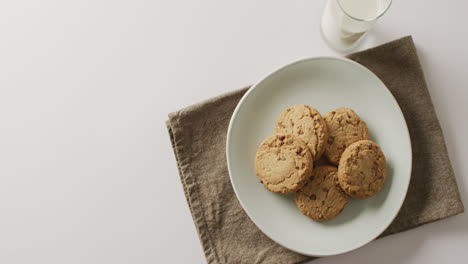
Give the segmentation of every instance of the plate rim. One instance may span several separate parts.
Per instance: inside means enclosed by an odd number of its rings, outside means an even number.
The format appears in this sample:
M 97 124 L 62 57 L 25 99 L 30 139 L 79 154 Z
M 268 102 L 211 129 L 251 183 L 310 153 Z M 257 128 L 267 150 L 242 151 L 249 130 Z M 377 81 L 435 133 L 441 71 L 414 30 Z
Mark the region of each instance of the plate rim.
M 410 183 L 413 163 L 412 148 L 411 139 L 407 123 L 404 115 L 398 102 L 388 88 L 380 78 L 370 70 L 357 62 L 344 57 L 328 56 L 319 56 L 315 57 L 309 57 L 297 60 L 280 67 L 272 71 L 265 75 L 253 84 L 242 97 L 236 106 L 230 119 L 227 132 L 226 141 L 226 161 L 231 184 L 237 199 L 245 212 L 259 230 L 269 238 L 279 245 L 299 254 L 315 257 L 322 257 L 343 254 L 355 250 L 364 246 L 373 241 L 389 227 L 398 214 L 406 198 Z M 281 243 L 265 232 L 249 213 L 239 196 L 233 181 L 230 165 L 229 145 L 231 136 L 231 132 L 233 124 L 243 103 L 255 90 L 261 83 L 271 76 L 277 74 L 287 68 L 297 64 L 315 60 L 336 60 L 348 63 L 361 69 L 368 73 L 381 83 L 396 105 L 400 115 L 403 119 L 406 129 L 405 131 L 407 135 L 404 139 L 408 141 L 410 159 L 409 164 L 409 176 L 405 187 L 404 194 L 399 202 L 398 210 L 396 210 L 389 221 L 382 230 L 377 232 L 369 240 L 347 249 L 329 254 L 310 254 L 312 253 L 293 249 Z

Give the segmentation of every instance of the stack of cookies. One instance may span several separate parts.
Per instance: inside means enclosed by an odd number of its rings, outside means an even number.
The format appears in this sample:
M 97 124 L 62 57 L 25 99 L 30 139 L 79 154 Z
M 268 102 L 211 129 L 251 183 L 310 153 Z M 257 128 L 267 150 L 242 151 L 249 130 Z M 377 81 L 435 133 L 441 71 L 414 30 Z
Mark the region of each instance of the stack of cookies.
M 273 192 L 285 194 L 295 192 L 295 200 L 298 207 L 303 214 L 317 221 L 327 221 L 337 216 L 345 207 L 349 197 L 360 199 L 369 198 L 380 191 L 386 179 L 386 162 L 385 157 L 379 146 L 371 141 L 366 123 L 352 110 L 348 108 L 340 108 L 327 113 L 323 117 L 315 108 L 305 105 L 297 105 L 289 107 L 281 113 L 275 127 L 275 133 L 264 140 L 258 149 L 255 161 L 256 173 L 266 188 Z

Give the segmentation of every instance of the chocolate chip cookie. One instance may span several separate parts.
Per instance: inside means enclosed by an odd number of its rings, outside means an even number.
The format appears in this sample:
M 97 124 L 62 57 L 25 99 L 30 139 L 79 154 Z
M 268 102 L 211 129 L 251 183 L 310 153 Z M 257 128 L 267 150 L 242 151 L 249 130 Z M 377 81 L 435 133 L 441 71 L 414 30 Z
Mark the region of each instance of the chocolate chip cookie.
M 338 165 L 341 156 L 345 149 L 351 144 L 357 141 L 371 138 L 366 124 L 352 109 L 343 107 L 324 114 L 324 119 L 327 126 L 328 134 L 328 139 L 326 143 L 325 155 L 332 164 Z
M 256 174 L 259 176 L 260 180 L 269 191 L 280 193 L 288 193 L 296 191 L 303 186 L 312 173 L 313 165 L 313 161 L 312 156 L 308 148 L 306 143 L 296 136 L 289 134 L 284 134 L 278 133 L 267 137 L 258 148 L 255 160 L 255 166 Z
M 339 163 L 338 172 L 338 180 L 339 184 L 346 194 L 354 198 L 361 199 L 369 198 L 380 191 L 385 182 L 387 174 L 387 163 L 383 152 L 377 144 L 369 140 L 362 140 L 352 144 L 344 151 Z
M 295 201 L 298 207 L 303 214 L 317 221 L 326 221 L 335 218 L 343 210 L 347 203 L 348 197 L 341 189 L 336 181 L 337 179 L 337 168 L 330 166 L 319 166 L 314 168 L 312 176 L 307 182 L 303 188 L 296 192 L 295 197 Z
M 295 105 L 289 107 L 281 113 L 277 121 L 275 128 L 275 133 L 285 133 L 292 134 L 298 137 L 306 143 L 312 155 L 314 160 L 318 160 L 322 155 L 325 150 L 326 143 L 328 138 L 327 127 L 323 118 L 315 108 L 305 105 Z

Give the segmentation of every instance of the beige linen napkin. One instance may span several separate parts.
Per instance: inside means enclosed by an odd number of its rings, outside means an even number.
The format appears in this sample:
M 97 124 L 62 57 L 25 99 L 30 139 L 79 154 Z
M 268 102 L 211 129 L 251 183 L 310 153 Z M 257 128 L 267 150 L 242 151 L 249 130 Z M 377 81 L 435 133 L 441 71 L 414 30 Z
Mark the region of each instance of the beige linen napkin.
M 227 169 L 225 153 L 225 143 L 228 124 L 234 109 L 247 88 L 219 96 L 170 114 L 167 126 L 176 158 L 183 187 L 208 263 L 299 263 L 313 258 L 295 253 L 278 245 L 263 234 L 248 217 L 240 205 L 232 189 Z M 383 45 L 347 56 L 371 70 L 384 82 L 399 103 L 408 125 L 412 142 L 413 164 L 411 182 L 406 199 L 398 215 L 391 225 L 381 236 L 392 234 L 413 228 L 426 223 L 458 214 L 464 211 L 440 126 L 435 113 L 411 35 Z

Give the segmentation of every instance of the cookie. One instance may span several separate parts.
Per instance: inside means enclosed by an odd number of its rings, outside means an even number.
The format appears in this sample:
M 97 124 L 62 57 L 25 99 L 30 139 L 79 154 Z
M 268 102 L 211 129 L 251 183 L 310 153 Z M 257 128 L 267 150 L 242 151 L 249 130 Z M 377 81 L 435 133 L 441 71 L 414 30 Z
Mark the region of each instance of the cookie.
M 338 172 L 338 182 L 342 189 L 351 197 L 359 199 L 363 199 L 371 197 L 380 191 L 385 182 L 387 174 L 387 163 L 383 152 L 377 144 L 369 140 L 362 140 L 352 144 L 344 151 L 339 163 Z
M 332 164 L 338 165 L 341 156 L 345 149 L 351 144 L 359 140 L 370 139 L 369 132 L 366 123 L 351 109 L 343 107 L 327 113 L 324 115 L 324 119 L 327 126 L 328 134 L 328 139 L 326 143 L 325 155 Z
M 290 193 L 295 191 L 302 187 L 310 176 L 312 172 L 313 166 L 312 156 L 307 146 L 307 144 L 294 135 L 286 134 L 276 134 L 266 138 L 258 148 L 255 160 L 255 166 L 256 174 L 259 176 L 260 180 L 269 191 L 280 193 Z
M 317 221 L 326 221 L 334 218 L 341 213 L 348 201 L 348 197 L 338 185 L 337 182 L 337 168 L 330 166 L 319 166 L 314 168 L 312 176 L 307 182 L 303 188 L 296 192 L 295 199 L 296 204 L 303 214 Z
M 327 128 L 323 118 L 317 110 L 312 107 L 305 105 L 295 105 L 289 107 L 281 113 L 277 121 L 275 128 L 275 133 L 283 133 L 292 134 L 299 137 L 303 141 L 306 143 L 312 155 L 314 160 L 318 160 L 322 155 L 324 153 L 328 137 Z

